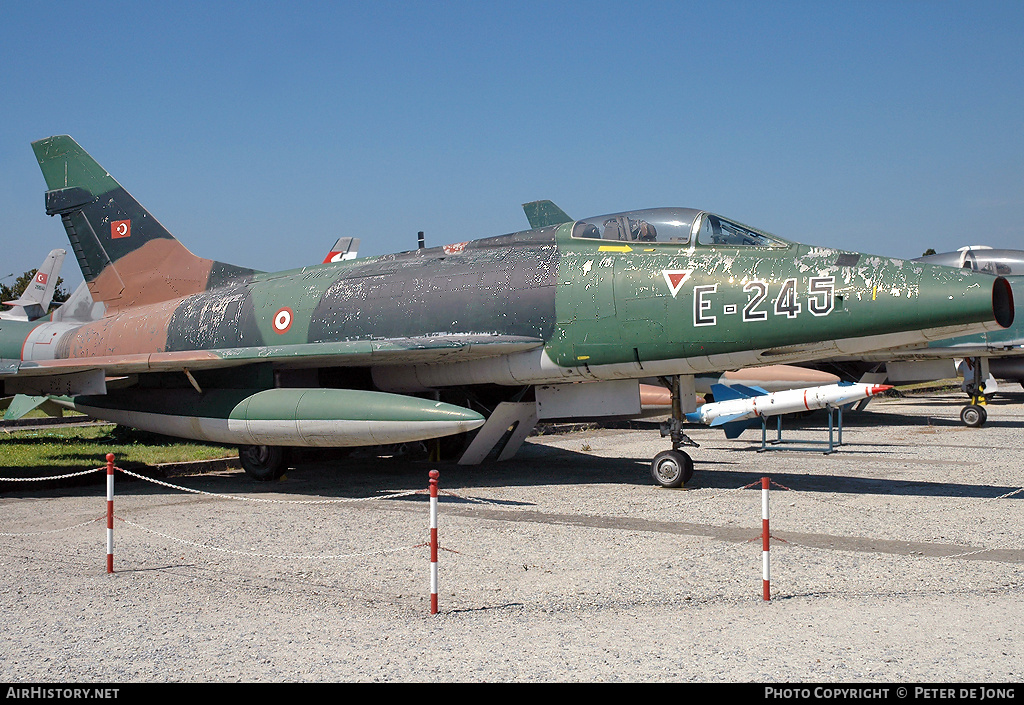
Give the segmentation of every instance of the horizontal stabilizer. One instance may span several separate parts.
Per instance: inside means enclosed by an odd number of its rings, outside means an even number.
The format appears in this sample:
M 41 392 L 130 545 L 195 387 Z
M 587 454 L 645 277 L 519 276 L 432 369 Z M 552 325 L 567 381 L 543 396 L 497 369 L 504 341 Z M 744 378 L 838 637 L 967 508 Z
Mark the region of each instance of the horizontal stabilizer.
M 32 396 L 19 394 L 11 398 L 8 406 L 3 416 L 3 420 L 8 421 L 16 420 L 21 418 L 30 412 L 44 405 L 50 398 L 46 396 Z M 47 410 L 53 416 L 52 409 Z M 60 412 L 55 415 L 62 415 Z

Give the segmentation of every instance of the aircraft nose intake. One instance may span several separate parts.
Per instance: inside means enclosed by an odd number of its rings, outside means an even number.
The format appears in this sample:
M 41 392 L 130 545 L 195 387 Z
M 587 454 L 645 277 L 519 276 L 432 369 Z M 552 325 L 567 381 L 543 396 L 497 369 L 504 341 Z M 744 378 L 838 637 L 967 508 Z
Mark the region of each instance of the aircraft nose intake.
M 1014 323 L 1014 302 L 1012 289 L 1009 282 L 1004 277 L 997 277 L 993 285 L 992 298 L 994 316 L 997 323 L 1004 328 L 1008 328 Z

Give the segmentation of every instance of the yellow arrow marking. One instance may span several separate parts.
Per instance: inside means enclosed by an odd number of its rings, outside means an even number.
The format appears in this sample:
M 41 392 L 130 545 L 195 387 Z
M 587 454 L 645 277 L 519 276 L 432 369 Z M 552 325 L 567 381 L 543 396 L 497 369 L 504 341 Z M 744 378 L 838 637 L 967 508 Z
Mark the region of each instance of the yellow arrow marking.
M 632 248 L 627 245 L 603 245 L 599 247 L 599 252 L 609 251 L 620 252 L 631 252 Z

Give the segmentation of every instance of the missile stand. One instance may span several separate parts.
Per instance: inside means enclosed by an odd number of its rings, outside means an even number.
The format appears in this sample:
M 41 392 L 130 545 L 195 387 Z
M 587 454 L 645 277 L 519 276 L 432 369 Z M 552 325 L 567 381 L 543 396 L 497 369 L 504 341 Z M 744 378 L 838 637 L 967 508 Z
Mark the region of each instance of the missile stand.
M 672 449 L 659 452 L 652 461 L 651 470 L 654 481 L 661 486 L 669 488 L 677 488 L 682 486 L 692 478 L 694 467 L 692 459 L 686 452 L 679 449 L 683 446 L 700 447 L 682 431 L 684 420 L 682 406 L 682 386 L 678 375 L 670 378 L 661 378 L 662 383 L 670 389 L 672 398 L 672 418 L 661 424 L 661 437 L 670 436 L 672 443 Z

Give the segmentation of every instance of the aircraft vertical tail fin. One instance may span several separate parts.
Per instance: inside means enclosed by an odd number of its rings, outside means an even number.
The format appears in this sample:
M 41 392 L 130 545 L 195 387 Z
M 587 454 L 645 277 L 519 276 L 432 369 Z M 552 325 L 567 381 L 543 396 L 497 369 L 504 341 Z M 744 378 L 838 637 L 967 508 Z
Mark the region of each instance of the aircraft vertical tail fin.
M 108 310 L 159 302 L 197 293 L 230 279 L 251 274 L 249 270 L 195 256 L 176 239 L 104 169 L 68 135 L 50 137 L 33 143 L 32 147 L 47 184 L 46 211 L 49 215 L 60 215 L 84 277 L 95 300 L 106 304 Z
M 525 213 L 533 229 L 573 222 L 572 218 L 550 200 L 540 200 L 522 204 Z
M 351 237 L 340 237 L 325 258 L 323 262 L 324 264 L 344 261 L 357 258 L 358 250 L 360 243 L 360 239 Z
M 2 303 L 12 306 L 11 310 L 0 313 L 0 319 L 17 320 L 35 320 L 46 315 L 51 304 L 62 264 L 67 252 L 62 249 L 54 249 L 47 256 L 19 298 L 16 300 Z

